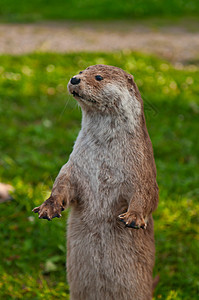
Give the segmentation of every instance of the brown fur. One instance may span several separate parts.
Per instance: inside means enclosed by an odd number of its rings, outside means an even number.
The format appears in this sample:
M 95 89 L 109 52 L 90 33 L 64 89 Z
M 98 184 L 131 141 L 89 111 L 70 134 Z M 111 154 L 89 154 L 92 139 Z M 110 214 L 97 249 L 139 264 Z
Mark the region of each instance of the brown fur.
M 69 83 L 68 88 L 80 104 L 83 112 L 82 128 L 75 144 L 74 149 L 67 164 L 63 166 L 54 184 L 51 197 L 33 211 L 40 213 L 38 217 L 50 219 L 61 215 L 61 211 L 70 205 L 71 211 L 68 227 L 67 258 L 68 279 L 71 291 L 71 300 L 147 300 L 152 299 L 153 280 L 152 275 L 155 252 L 152 213 L 158 205 L 158 188 L 156 180 L 156 170 L 151 143 L 146 126 L 143 107 L 143 102 L 138 89 L 131 75 L 116 67 L 101 65 L 96 65 L 88 68 L 76 77 L 82 80 L 76 86 Z M 97 81 L 95 75 L 101 75 L 103 80 Z M 137 230 L 129 227 L 141 228 Z

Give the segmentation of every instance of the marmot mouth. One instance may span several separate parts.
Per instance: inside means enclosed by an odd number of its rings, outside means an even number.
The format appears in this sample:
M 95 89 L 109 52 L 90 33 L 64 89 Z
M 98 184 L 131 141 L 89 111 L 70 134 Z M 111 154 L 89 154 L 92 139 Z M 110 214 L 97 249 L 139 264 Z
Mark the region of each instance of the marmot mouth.
M 82 99 L 86 101 L 93 102 L 91 103 L 96 103 L 96 101 L 92 99 L 86 99 L 79 95 L 77 92 L 73 91 L 72 94 L 74 97 L 77 97 Z
M 72 94 L 74 97 L 78 97 L 82 98 L 77 92 L 73 91 Z

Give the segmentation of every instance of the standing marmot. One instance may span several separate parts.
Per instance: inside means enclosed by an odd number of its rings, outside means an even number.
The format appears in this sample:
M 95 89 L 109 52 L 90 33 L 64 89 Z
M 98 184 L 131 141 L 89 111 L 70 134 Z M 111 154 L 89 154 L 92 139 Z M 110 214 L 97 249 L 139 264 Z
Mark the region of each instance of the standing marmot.
M 116 67 L 103 65 L 95 65 L 88 68 L 71 79 L 68 85 L 68 90 L 79 103 L 82 109 L 82 127 L 69 160 L 62 168 L 54 184 L 51 195 L 41 206 L 32 210 L 39 213 L 39 217 L 49 219 L 60 216 L 62 210 L 71 205 L 71 211 L 68 223 L 67 261 L 67 269 L 71 300 L 147 300 L 152 299 L 152 274 L 155 252 L 152 213 L 158 205 L 158 187 L 156 181 L 156 170 L 151 142 L 146 127 L 142 100 L 138 89 L 131 75 Z M 144 228 L 138 230 L 131 228 Z

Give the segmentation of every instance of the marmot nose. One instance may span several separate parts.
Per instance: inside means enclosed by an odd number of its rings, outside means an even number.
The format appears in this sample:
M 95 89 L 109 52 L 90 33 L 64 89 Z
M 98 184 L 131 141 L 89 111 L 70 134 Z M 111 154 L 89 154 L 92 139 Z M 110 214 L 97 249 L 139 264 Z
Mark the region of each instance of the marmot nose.
M 73 79 L 72 77 L 70 81 L 71 83 L 71 84 L 75 85 L 80 83 L 81 80 L 79 78 L 73 77 Z

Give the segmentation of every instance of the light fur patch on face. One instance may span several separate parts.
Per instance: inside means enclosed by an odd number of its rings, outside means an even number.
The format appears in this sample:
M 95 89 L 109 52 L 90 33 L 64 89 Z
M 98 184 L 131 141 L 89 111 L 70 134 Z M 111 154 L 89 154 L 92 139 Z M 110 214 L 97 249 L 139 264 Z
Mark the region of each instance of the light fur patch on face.
M 117 85 L 112 83 L 108 83 L 104 88 L 104 92 L 106 96 L 110 98 L 110 100 L 113 105 L 117 102 L 118 106 L 118 110 L 119 114 L 123 113 L 125 118 L 126 117 L 132 126 L 135 127 L 138 123 L 140 118 L 141 112 L 141 103 L 139 102 L 134 94 L 130 94 L 127 88 L 118 86 Z

